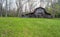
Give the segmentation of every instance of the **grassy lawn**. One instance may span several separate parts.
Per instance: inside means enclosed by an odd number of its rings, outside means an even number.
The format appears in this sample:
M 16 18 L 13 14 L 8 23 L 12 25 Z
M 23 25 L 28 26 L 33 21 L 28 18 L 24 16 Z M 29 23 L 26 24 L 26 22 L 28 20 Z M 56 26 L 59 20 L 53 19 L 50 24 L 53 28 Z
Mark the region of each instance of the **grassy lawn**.
M 60 19 L 56 18 L 57 19 L 53 19 L 39 18 L 22 18 L 8 17 L 9 18 L 5 17 L 7 18 L 1 17 L 0 18 L 0 37 L 60 37 Z

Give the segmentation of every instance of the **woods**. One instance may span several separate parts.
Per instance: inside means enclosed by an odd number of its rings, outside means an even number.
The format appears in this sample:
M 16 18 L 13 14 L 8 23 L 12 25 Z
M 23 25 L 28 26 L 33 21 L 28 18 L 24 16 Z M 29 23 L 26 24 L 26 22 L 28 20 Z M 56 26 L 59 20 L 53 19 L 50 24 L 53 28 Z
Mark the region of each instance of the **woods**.
M 40 7 L 45 8 L 47 12 L 52 14 L 53 18 L 58 17 L 60 17 L 59 14 L 60 16 L 60 10 L 59 12 L 60 7 L 59 3 L 60 5 L 59 0 L 0 0 L 0 16 L 3 17 L 11 17 L 9 16 L 14 17 L 20 17 L 25 14 L 30 13 L 32 13 L 36 8 Z

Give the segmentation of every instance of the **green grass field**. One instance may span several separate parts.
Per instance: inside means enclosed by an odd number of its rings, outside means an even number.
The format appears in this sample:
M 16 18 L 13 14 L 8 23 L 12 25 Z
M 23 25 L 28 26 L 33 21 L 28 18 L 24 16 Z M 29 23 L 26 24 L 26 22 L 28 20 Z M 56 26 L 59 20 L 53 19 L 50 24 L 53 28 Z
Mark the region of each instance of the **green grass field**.
M 0 37 L 60 37 L 60 19 L 56 18 L 57 19 L 53 19 L 39 18 L 23 18 L 9 17 L 0 17 Z

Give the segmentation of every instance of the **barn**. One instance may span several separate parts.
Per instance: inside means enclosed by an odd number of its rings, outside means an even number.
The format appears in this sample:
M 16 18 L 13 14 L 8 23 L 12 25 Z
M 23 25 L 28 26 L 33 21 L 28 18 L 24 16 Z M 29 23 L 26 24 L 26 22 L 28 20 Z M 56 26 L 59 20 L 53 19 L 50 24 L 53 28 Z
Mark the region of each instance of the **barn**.
M 40 7 L 36 8 L 32 13 L 29 13 L 21 16 L 24 17 L 35 18 L 52 18 L 52 15 L 45 10 L 45 8 Z

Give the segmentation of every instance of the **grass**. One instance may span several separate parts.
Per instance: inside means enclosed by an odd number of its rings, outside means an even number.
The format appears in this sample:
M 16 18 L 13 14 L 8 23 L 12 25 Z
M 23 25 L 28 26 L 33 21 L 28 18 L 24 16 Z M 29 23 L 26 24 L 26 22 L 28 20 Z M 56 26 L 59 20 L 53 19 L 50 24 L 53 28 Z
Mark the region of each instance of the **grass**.
M 60 37 L 60 19 L 57 18 L 53 19 L 39 18 L 23 18 L 9 17 L 0 17 L 0 37 Z

